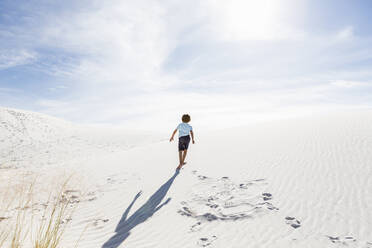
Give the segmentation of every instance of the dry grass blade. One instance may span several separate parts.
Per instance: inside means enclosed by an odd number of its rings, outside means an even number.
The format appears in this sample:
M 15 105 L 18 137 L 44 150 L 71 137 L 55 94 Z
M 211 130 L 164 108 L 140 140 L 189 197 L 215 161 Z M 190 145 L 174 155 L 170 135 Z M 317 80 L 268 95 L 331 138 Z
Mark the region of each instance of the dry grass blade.
M 18 193 L 15 197 L 18 198 L 19 202 L 16 208 L 17 214 L 16 220 L 14 224 L 7 222 L 9 232 L 3 231 L 4 235 L 4 239 L 2 241 L 2 246 L 8 240 L 10 240 L 9 247 L 14 248 L 20 248 L 24 242 L 29 232 L 29 226 L 25 225 L 26 221 L 26 217 L 27 215 L 26 211 L 29 207 L 29 206 L 32 201 L 32 195 L 34 184 L 35 183 L 31 183 L 28 187 L 21 187 Z M 10 205 L 6 206 L 9 207 Z
M 46 208 L 43 217 L 43 219 L 39 227 L 37 238 L 34 242 L 34 248 L 56 248 L 60 245 L 61 239 L 66 229 L 68 220 L 70 220 L 73 212 L 75 208 L 70 208 L 70 200 L 63 197 L 63 192 L 66 187 L 68 180 L 64 184 L 57 197 L 55 198 L 51 208 Z

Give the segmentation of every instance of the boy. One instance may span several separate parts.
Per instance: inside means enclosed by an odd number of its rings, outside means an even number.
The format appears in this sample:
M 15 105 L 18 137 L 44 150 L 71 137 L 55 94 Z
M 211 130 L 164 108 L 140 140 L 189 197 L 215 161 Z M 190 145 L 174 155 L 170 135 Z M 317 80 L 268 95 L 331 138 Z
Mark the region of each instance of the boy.
M 170 139 L 170 143 L 174 138 L 175 133 L 176 135 L 177 129 L 179 132 L 179 141 L 178 145 L 179 155 L 179 161 L 180 163 L 177 169 L 181 169 L 181 167 L 185 164 L 186 164 L 185 160 L 186 154 L 187 156 L 187 151 L 190 140 L 190 135 L 188 134 L 191 134 L 192 141 L 193 145 L 195 143 L 194 138 L 194 136 L 192 128 L 188 123 L 189 123 L 191 119 L 189 115 L 185 113 L 182 117 L 182 121 L 173 132 L 173 133 Z

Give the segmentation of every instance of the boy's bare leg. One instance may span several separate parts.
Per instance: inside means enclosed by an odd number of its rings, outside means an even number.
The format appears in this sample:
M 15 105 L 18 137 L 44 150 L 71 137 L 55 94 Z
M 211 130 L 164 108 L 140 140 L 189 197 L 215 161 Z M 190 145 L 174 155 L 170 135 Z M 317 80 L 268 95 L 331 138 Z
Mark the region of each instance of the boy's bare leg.
M 184 162 L 187 154 L 187 149 L 183 151 L 182 161 L 182 165 L 186 164 L 186 162 Z
M 182 151 L 179 151 L 179 167 L 178 165 L 177 169 L 180 169 L 182 165 L 182 160 L 183 156 L 182 155 Z

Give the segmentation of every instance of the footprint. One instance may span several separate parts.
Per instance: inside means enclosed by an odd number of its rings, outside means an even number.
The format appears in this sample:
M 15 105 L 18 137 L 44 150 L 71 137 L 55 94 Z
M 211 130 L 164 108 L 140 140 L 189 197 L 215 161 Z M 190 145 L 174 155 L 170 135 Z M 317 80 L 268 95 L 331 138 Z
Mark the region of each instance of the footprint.
M 190 231 L 192 232 L 196 232 L 201 230 L 202 228 L 202 223 L 201 222 L 197 222 L 197 223 L 191 226 Z
M 331 242 L 335 243 L 339 241 L 340 240 L 339 237 L 337 237 L 327 236 Z
M 80 192 L 76 190 L 66 190 L 62 193 L 61 200 L 59 201 L 63 202 L 67 202 L 71 204 L 75 204 L 80 203 Z
M 211 208 L 217 208 L 220 206 L 217 204 L 208 204 L 210 203 L 207 204 L 205 205 Z
M 65 218 L 67 219 L 62 219 L 61 222 L 63 224 L 69 223 L 72 219 L 73 218 Z
M 241 183 L 240 185 L 239 183 L 239 188 L 243 189 L 247 189 L 248 188 L 248 184 Z
M 97 200 L 97 197 L 95 195 L 94 197 L 89 198 L 86 200 L 90 202 L 91 201 Z
M 268 193 L 262 193 L 263 199 L 265 201 L 271 200 L 272 198 L 272 194 Z
M 301 227 L 301 222 L 294 217 L 287 216 L 286 218 L 285 216 L 286 224 L 287 224 L 296 229 L 300 227 Z
M 198 175 L 198 177 L 200 180 L 204 180 L 208 178 L 208 177 L 202 175 Z
M 357 241 L 354 237 L 350 236 L 338 237 L 340 236 L 335 237 L 331 236 L 326 236 L 332 243 L 336 243 L 341 244 L 346 246 L 350 243 L 356 242 Z M 368 241 L 367 244 L 368 246 Z
M 93 226 L 94 226 L 99 229 L 103 228 L 105 223 L 109 221 L 109 219 L 93 219 L 92 221 L 91 219 Z
M 267 209 L 272 210 L 278 210 L 280 209 L 276 207 L 271 203 L 269 202 L 265 202 L 265 204 L 267 208 Z
M 212 236 L 209 238 L 204 237 L 199 239 L 197 243 L 198 245 L 198 246 L 202 247 L 206 247 L 212 244 L 217 238 L 214 234 L 213 236 Z
M 195 215 L 189 208 L 185 207 L 183 207 L 182 210 L 178 210 L 178 213 L 183 216 L 191 217 L 195 217 Z

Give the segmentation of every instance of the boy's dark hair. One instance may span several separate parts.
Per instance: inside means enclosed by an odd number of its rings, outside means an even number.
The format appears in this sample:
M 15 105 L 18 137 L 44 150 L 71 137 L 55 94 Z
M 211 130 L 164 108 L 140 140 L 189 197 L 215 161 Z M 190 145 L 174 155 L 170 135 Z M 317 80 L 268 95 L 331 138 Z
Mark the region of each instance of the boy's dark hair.
M 182 122 L 186 123 L 190 122 L 191 118 L 190 115 L 186 114 L 185 113 L 182 117 Z

